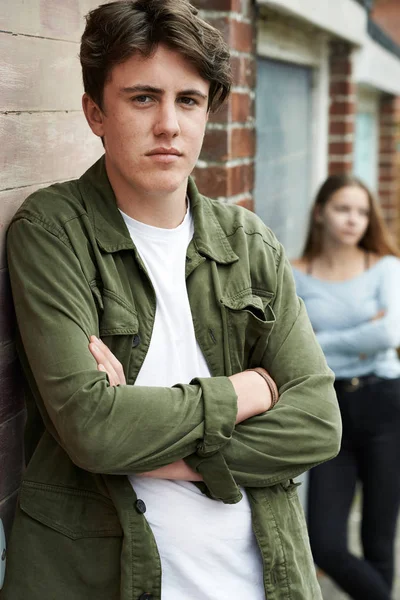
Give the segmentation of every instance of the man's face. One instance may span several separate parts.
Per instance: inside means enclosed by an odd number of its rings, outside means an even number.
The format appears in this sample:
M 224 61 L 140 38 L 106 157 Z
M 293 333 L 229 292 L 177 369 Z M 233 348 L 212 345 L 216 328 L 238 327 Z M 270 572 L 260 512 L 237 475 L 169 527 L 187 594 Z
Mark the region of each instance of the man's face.
M 160 45 L 150 58 L 134 55 L 123 63 L 115 66 L 104 88 L 103 112 L 98 110 L 96 123 L 89 122 L 93 131 L 104 139 L 108 175 L 116 192 L 132 192 L 146 195 L 172 193 L 186 186 L 187 178 L 193 169 L 200 153 L 208 115 L 208 105 L 209 83 L 200 76 L 194 66 L 178 53 Z

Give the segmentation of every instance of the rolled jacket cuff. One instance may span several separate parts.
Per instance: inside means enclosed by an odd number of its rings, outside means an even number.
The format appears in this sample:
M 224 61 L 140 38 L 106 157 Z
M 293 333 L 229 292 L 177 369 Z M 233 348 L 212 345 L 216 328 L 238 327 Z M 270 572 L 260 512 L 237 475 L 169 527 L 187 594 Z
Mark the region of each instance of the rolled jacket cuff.
M 212 455 L 223 447 L 231 438 L 235 425 L 237 414 L 237 396 L 233 386 L 228 377 L 195 378 L 190 383 L 201 386 L 204 405 L 204 436 L 202 441 L 198 447 L 197 452 L 200 457 L 206 457 Z
M 219 500 L 227 504 L 234 504 L 238 502 L 242 499 L 242 494 L 231 473 L 227 465 L 222 452 L 218 452 L 208 457 L 200 457 L 197 453 L 185 458 L 185 462 L 194 470 L 202 475 L 206 490 L 202 489 L 211 499 Z

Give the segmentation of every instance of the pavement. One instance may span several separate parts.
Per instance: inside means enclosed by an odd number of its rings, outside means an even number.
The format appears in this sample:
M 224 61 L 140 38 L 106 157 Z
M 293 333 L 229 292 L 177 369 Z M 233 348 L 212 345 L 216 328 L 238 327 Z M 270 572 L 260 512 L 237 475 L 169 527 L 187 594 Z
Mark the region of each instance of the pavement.
M 351 550 L 357 555 L 361 556 L 359 537 L 360 518 L 361 518 L 358 501 L 356 502 L 351 515 L 349 525 L 349 538 Z M 328 577 L 323 574 L 320 575 L 319 580 L 321 587 L 324 600 L 352 600 L 349 596 L 338 589 L 332 581 Z M 392 600 L 400 600 L 400 517 L 399 519 L 397 530 L 396 555 L 396 567 L 397 571 Z

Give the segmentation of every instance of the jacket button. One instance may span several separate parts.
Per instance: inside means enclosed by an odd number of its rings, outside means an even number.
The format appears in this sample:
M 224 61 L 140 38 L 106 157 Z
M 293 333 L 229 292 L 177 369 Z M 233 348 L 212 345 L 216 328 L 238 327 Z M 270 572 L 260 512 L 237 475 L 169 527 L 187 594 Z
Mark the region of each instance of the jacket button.
M 133 337 L 132 342 L 132 347 L 135 348 L 140 344 L 141 340 L 139 334 L 135 334 Z
M 135 501 L 135 506 L 138 513 L 143 514 L 145 513 L 147 509 L 144 501 L 140 499 L 139 499 Z
M 146 593 L 148 592 L 144 593 L 137 599 L 140 600 L 153 600 L 153 595 L 150 593 Z

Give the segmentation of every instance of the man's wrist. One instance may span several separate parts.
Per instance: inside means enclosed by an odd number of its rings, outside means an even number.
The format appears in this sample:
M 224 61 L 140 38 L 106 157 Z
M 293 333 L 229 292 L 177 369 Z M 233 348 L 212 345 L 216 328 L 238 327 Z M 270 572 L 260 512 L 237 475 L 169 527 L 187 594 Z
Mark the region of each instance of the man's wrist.
M 241 372 L 229 377 L 237 395 L 237 411 L 236 424 L 269 410 L 271 403 L 272 395 L 270 390 L 258 373 L 249 370 Z
M 266 370 L 260 367 L 256 367 L 251 369 L 246 369 L 249 371 L 253 371 L 259 374 L 263 378 L 267 385 L 270 391 L 271 397 L 271 404 L 268 410 L 271 410 L 277 403 L 279 399 L 279 394 L 278 389 L 275 382 L 272 378 L 267 372 Z

